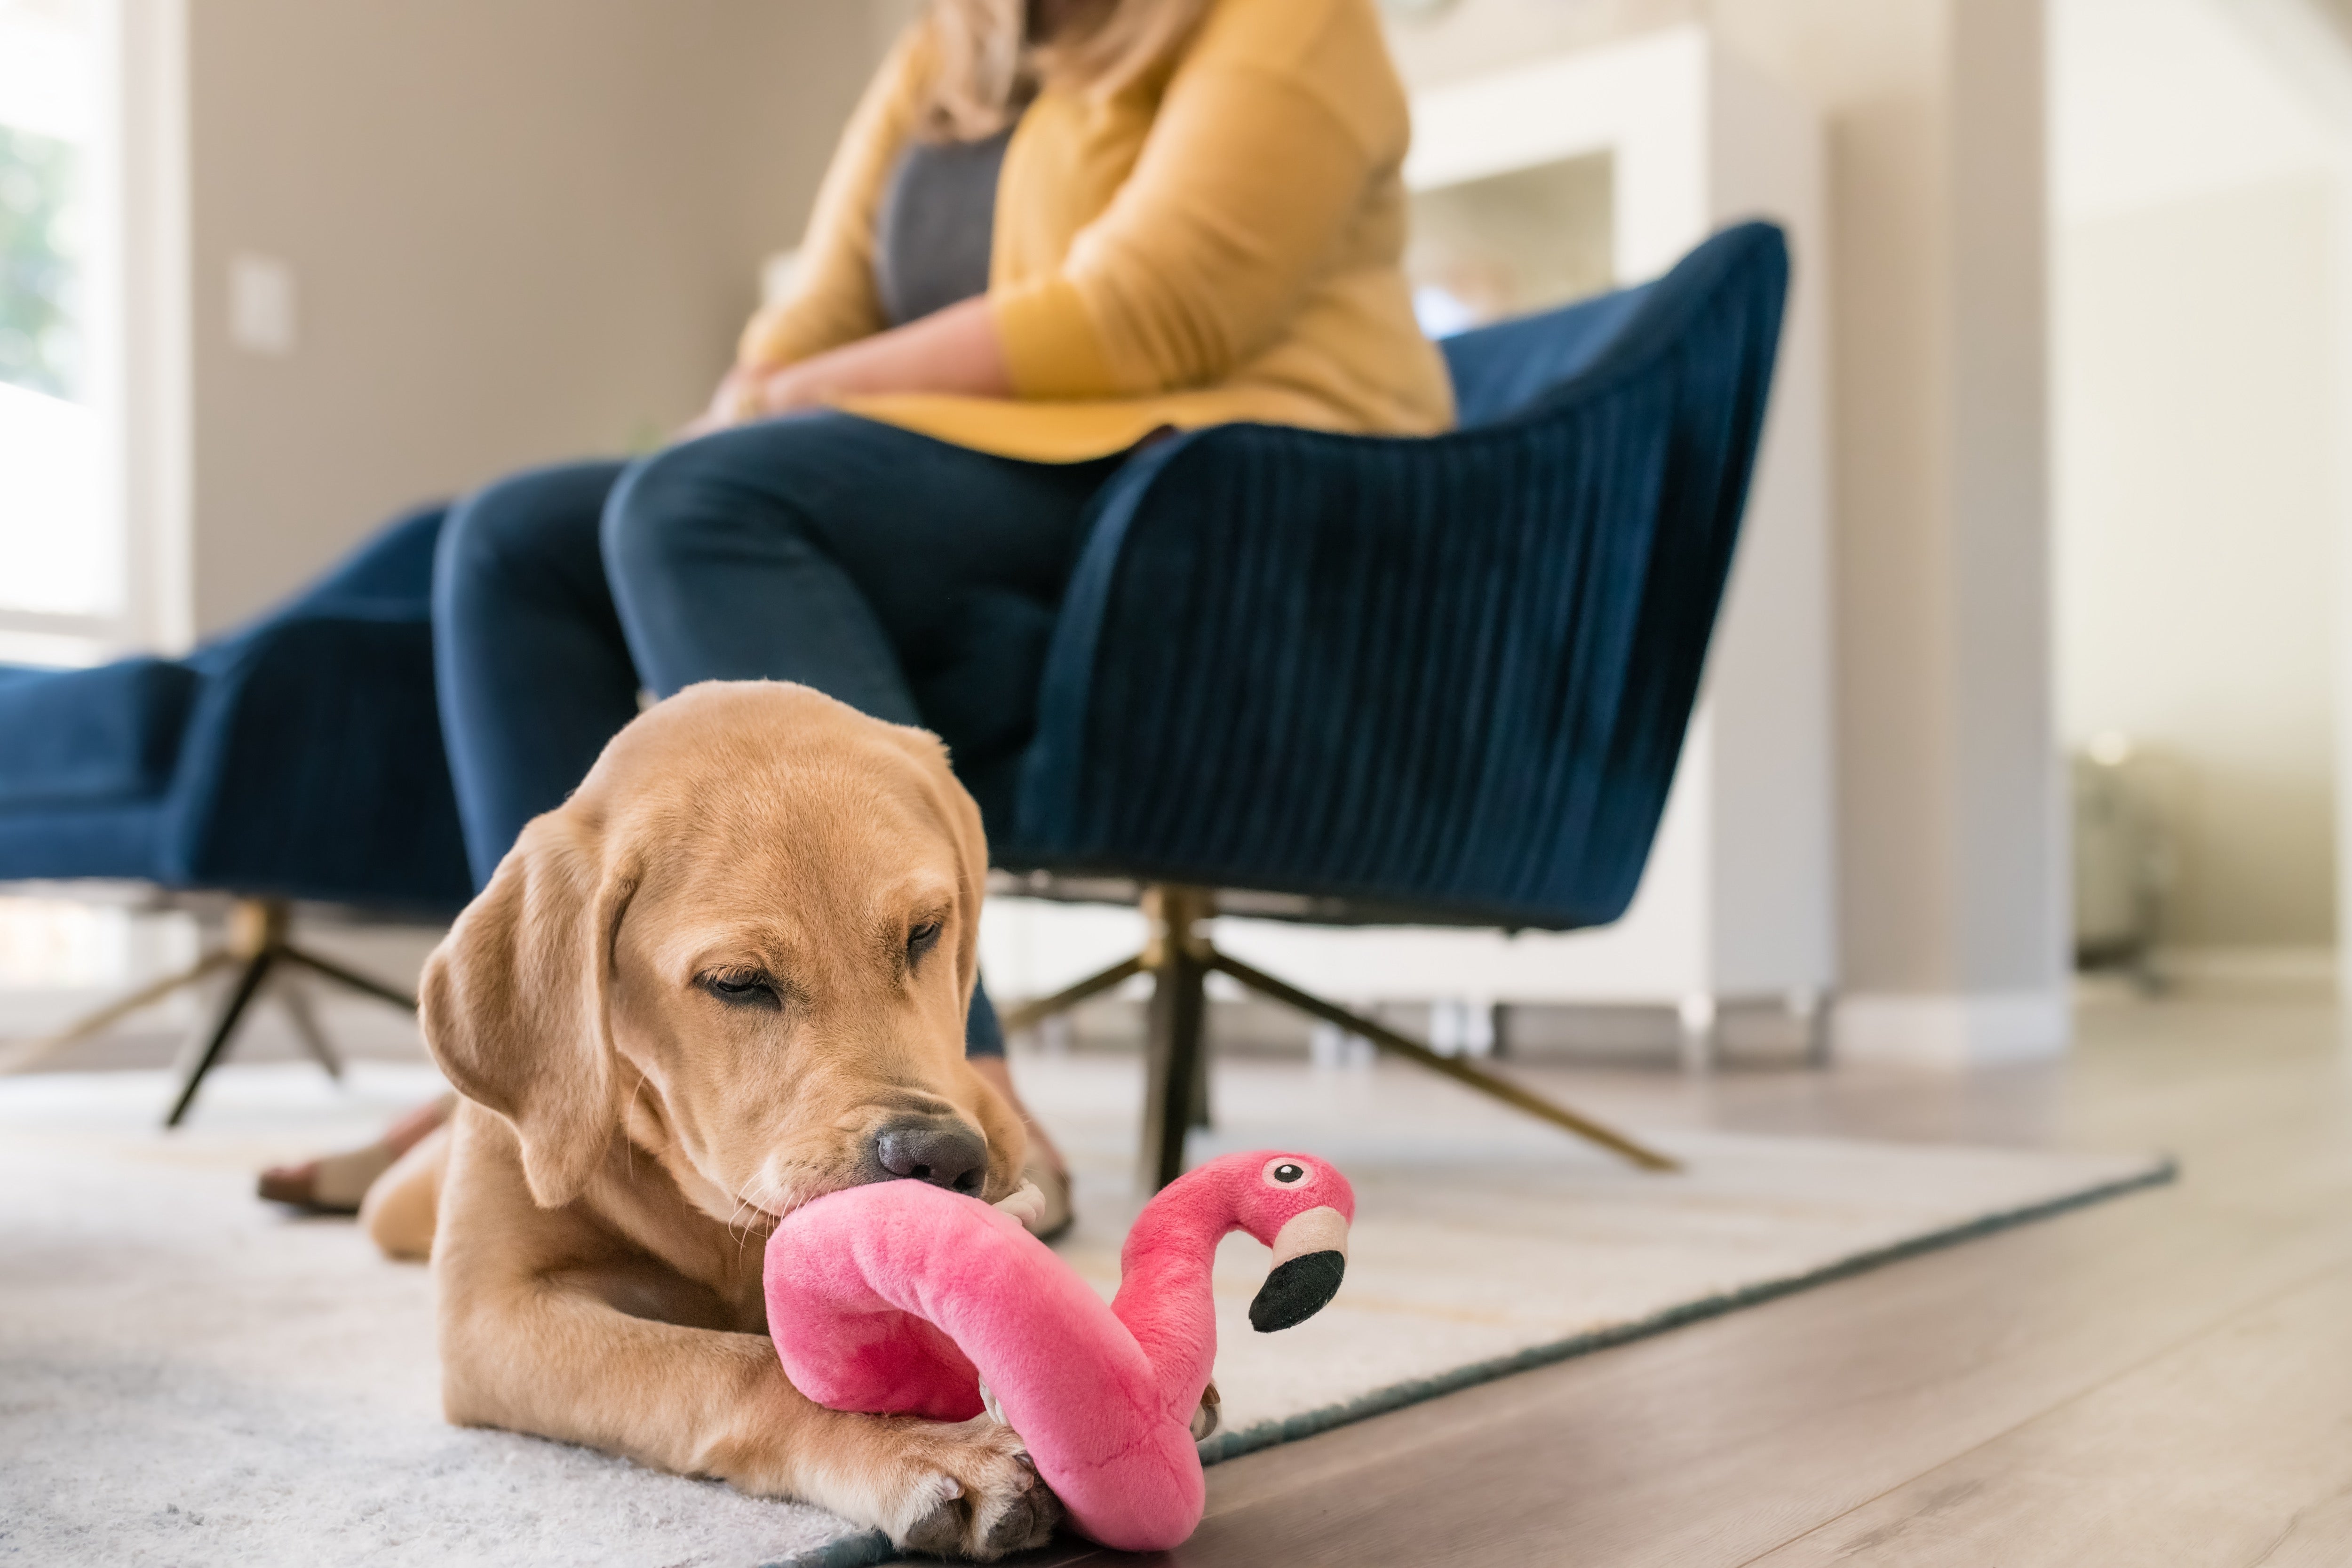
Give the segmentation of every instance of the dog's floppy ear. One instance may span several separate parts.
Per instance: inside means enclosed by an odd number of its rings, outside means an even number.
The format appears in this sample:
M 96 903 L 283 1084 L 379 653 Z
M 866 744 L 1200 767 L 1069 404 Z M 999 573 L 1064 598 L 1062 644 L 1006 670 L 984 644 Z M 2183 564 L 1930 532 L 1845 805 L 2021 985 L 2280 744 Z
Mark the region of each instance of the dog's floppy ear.
M 553 1208 L 572 1199 L 593 1173 L 618 1121 L 607 1001 L 615 932 L 635 879 L 606 862 L 601 829 L 575 815 L 576 805 L 536 817 L 427 962 L 419 1001 L 427 1047 L 457 1090 L 505 1117 L 518 1132 L 528 1185 L 539 1205 Z
M 954 845 L 958 858 L 960 915 L 956 976 L 967 1002 L 978 981 L 977 947 L 979 918 L 986 889 L 988 853 L 983 825 L 975 801 L 952 771 L 946 745 L 929 731 L 909 727 L 892 726 L 898 743 L 917 760 L 931 787 L 930 794 Z

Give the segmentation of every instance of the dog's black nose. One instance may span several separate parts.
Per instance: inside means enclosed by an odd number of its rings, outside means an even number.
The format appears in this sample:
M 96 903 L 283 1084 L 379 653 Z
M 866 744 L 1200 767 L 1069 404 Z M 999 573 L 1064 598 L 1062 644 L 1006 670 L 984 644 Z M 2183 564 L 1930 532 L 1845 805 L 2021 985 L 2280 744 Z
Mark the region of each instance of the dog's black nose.
M 988 1152 L 982 1137 L 958 1120 L 904 1118 L 887 1123 L 876 1136 L 872 1153 L 882 1173 L 874 1179 L 915 1179 L 975 1196 L 982 1190 Z

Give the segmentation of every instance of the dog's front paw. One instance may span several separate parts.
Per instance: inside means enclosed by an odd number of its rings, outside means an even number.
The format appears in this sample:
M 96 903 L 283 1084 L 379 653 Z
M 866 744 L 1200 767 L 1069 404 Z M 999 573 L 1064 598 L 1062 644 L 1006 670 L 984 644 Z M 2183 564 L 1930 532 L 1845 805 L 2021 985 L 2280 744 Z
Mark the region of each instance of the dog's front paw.
M 983 1416 L 954 1426 L 925 1424 L 915 1429 L 907 1460 L 914 1477 L 884 1528 L 899 1549 L 986 1561 L 1045 1543 L 1063 1517 L 1061 1502 L 1039 1477 L 1016 1434 Z

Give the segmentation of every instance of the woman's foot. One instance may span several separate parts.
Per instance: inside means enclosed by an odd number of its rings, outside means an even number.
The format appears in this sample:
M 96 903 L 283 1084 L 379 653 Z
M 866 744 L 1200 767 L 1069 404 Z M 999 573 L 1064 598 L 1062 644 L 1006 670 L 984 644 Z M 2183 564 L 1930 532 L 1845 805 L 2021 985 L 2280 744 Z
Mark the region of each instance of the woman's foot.
M 357 1214 L 369 1188 L 402 1155 L 443 1124 L 454 1108 L 457 1098 L 451 1093 L 403 1115 L 373 1143 L 306 1162 L 267 1169 L 258 1176 L 257 1195 L 314 1213 Z
M 1066 1170 L 1055 1165 L 1048 1165 L 1033 1156 L 1024 1172 L 1026 1179 L 1036 1186 L 1040 1194 L 1040 1212 L 1033 1218 L 1024 1219 L 1024 1225 L 1039 1238 L 1051 1244 L 1069 1230 L 1075 1220 L 1070 1179 Z
M 1074 1222 L 1071 1183 L 1064 1158 L 1014 1090 L 1006 1059 L 1001 1056 L 977 1056 L 968 1058 L 975 1070 L 1004 1097 L 1023 1121 L 1029 1137 L 1029 1152 L 1024 1174 L 1037 1188 L 1043 1201 L 1035 1217 L 1024 1217 L 1024 1226 L 1048 1243 L 1064 1235 Z

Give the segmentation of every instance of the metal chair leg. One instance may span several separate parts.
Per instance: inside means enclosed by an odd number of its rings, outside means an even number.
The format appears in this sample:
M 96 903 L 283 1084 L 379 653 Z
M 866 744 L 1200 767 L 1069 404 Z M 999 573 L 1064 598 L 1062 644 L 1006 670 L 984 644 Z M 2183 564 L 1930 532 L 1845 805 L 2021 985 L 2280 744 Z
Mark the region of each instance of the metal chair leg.
M 194 985 L 234 960 L 226 951 L 205 954 L 195 963 L 104 1005 L 47 1036 L 11 1043 L 0 1047 L 0 1075 L 23 1071 L 186 987 Z
M 1206 963 L 1254 991 L 1371 1041 L 1374 1046 L 1440 1073 L 1607 1149 L 1644 1168 L 1656 1171 L 1679 1170 L 1679 1163 L 1589 1118 L 1457 1058 L 1445 1057 L 1370 1018 L 1347 1011 L 1211 948 Z
M 308 989 L 290 974 L 280 974 L 271 994 L 288 1016 L 300 1043 L 333 1080 L 341 1081 L 344 1071 L 343 1063 L 329 1041 L 320 1023 Z
M 235 980 L 202 1046 L 184 1073 L 182 1086 L 163 1123 L 166 1128 L 176 1128 L 185 1117 L 205 1078 L 226 1054 L 227 1045 L 243 1016 L 269 974 L 275 955 L 274 949 L 266 947 L 251 956 L 241 974 Z
M 226 1054 L 234 1031 L 279 963 L 299 966 L 343 986 L 413 1012 L 416 1000 L 404 992 L 296 946 L 288 940 L 291 909 L 281 900 L 239 900 L 231 905 L 226 942 L 184 970 L 155 981 L 41 1037 L 0 1043 L 0 1075 L 22 1071 L 226 967 L 244 966 L 208 1026 L 194 1038 L 183 1057 L 181 1087 L 164 1125 L 177 1127 L 184 1118 L 202 1080 Z M 283 1005 L 303 1047 L 333 1079 L 341 1079 L 344 1066 L 322 1030 L 308 994 L 283 974 L 274 998 Z M 1140 966 L 1132 960 L 1111 984 Z
M 184 1121 L 205 1078 L 226 1056 L 236 1029 L 268 977 L 290 922 L 290 907 L 280 900 L 237 900 L 229 908 L 226 939 L 219 956 L 226 963 L 242 963 L 244 970 L 233 983 L 207 1031 L 191 1038 L 191 1049 L 183 1056 L 181 1086 L 163 1125 L 173 1129 Z
M 1124 960 L 1055 994 L 1000 1012 L 1000 1027 L 1008 1037 L 1032 1027 L 1046 1019 L 1057 1016 L 1145 971 L 1145 955 L 1139 954 Z
M 278 945 L 278 955 L 288 962 L 297 964 L 345 987 L 411 1012 L 418 1010 L 415 997 L 387 984 L 375 980 L 290 942 L 281 941 Z
M 1187 1125 L 1189 1129 L 1208 1129 L 1213 1125 L 1210 1095 L 1211 1080 L 1209 1055 L 1205 1043 L 1207 1012 L 1205 995 L 1201 1007 L 1202 1043 L 1192 1054 L 1192 1069 L 1190 1087 Z
M 245 958 L 247 966 L 225 1002 L 201 1053 L 194 1056 L 165 1125 L 175 1128 L 184 1120 L 205 1077 L 225 1057 L 234 1032 L 266 981 L 280 966 L 302 969 L 357 992 L 414 1012 L 417 1002 L 409 994 L 292 943 L 289 939 L 290 909 L 276 900 L 242 900 L 233 908 L 229 939 L 222 959 Z M 307 994 L 290 984 L 294 976 L 282 973 L 277 997 L 284 1005 L 305 1048 L 334 1079 L 342 1078 L 342 1064 L 319 1024 Z
M 1206 896 L 1188 889 L 1155 888 L 1146 891 L 1146 911 L 1154 920 L 1154 936 L 1142 962 L 1155 980 L 1146 1040 L 1147 1098 L 1139 1162 L 1139 1179 L 1146 1190 L 1156 1191 L 1183 1173 L 1185 1137 L 1205 1099 L 1199 1086 L 1205 1074 L 1202 1037 L 1205 1016 L 1206 946 L 1193 928 L 1210 910 Z

